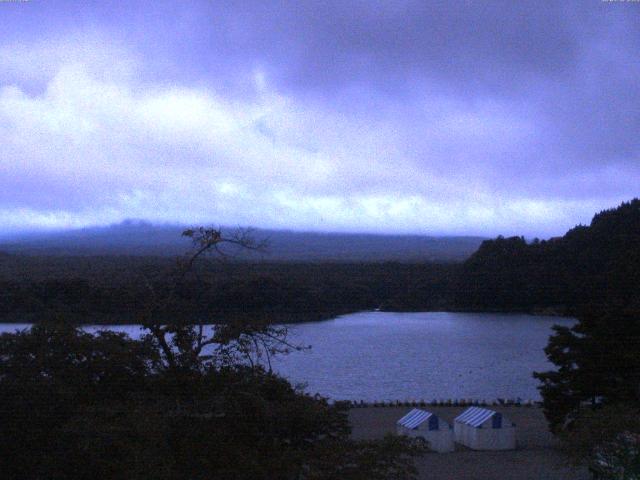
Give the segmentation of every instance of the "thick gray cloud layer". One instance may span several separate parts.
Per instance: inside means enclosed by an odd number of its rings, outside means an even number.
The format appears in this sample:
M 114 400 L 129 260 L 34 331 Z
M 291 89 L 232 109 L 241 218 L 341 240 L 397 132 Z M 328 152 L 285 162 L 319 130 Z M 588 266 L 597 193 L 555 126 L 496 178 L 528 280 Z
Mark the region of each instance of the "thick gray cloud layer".
M 553 235 L 589 219 L 594 212 L 638 195 L 640 168 L 640 3 L 634 2 L 316 2 L 32 2 L 0 3 L 3 21 L 0 54 L 0 228 L 79 226 L 137 217 L 160 221 L 212 222 L 287 228 L 400 232 Z

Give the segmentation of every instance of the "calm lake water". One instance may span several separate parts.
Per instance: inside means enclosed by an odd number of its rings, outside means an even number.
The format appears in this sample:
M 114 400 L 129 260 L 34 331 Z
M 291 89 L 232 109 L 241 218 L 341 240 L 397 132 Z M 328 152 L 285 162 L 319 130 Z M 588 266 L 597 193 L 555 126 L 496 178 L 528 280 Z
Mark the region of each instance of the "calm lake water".
M 289 326 L 291 338 L 294 342 L 313 346 L 310 351 L 296 352 L 275 361 L 274 368 L 295 383 L 305 382 L 307 391 L 338 399 L 375 401 L 384 400 L 470 398 L 474 399 L 517 398 L 536 400 L 540 398 L 532 372 L 552 369 L 543 352 L 554 324 L 569 326 L 576 321 L 565 318 L 510 314 L 490 314 L 437 312 L 421 313 L 361 312 L 326 321 L 293 325 Z M 135 336 L 140 334 L 139 326 L 108 327 Z M 0 332 L 24 328 L 29 325 L 0 324 Z

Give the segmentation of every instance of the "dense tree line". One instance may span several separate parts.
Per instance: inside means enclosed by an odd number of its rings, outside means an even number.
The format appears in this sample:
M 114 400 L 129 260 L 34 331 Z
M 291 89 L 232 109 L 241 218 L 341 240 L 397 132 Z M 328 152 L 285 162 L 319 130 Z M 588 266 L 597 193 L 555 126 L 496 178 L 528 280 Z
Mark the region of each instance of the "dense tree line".
M 549 359 L 557 368 L 552 371 L 534 374 L 541 382 L 540 390 L 544 400 L 545 414 L 553 431 L 561 431 L 578 417 L 582 406 L 591 407 L 595 405 L 613 404 L 640 405 L 640 315 L 636 312 L 612 309 L 598 310 L 591 309 L 581 314 L 578 322 L 572 327 L 556 326 L 545 351 Z
M 546 312 L 564 315 L 577 315 L 589 308 L 613 307 L 640 310 L 640 200 L 635 199 L 614 209 L 604 211 L 594 216 L 590 226 L 577 226 L 562 237 L 543 241 L 526 242 L 523 237 L 501 238 L 485 242 L 463 265 L 457 276 L 453 305 L 462 310 Z
M 224 322 L 240 316 L 268 316 L 274 320 L 291 322 L 322 319 L 345 313 L 376 308 L 407 310 L 433 310 L 445 308 L 448 303 L 448 287 L 456 265 L 383 263 L 363 264 L 324 263 L 312 264 L 277 263 L 273 264 L 215 263 L 204 261 L 184 283 L 177 295 L 176 307 L 184 317 L 195 319 L 205 313 L 215 312 L 219 321 Z M 49 312 L 65 312 L 67 317 L 83 323 L 136 323 L 135 313 L 149 301 L 149 283 L 159 292 L 167 288 L 166 275 L 174 263 L 164 258 L 108 257 L 32 257 L 10 256 L 0 261 L 0 321 L 32 321 Z
M 282 263 L 202 262 L 177 294 L 176 307 L 184 317 L 196 320 L 205 312 L 215 312 L 222 323 L 241 315 L 265 315 L 277 321 L 291 322 L 322 319 L 345 313 L 379 308 L 400 311 L 423 310 L 500 311 L 575 315 L 587 308 L 609 305 L 640 310 L 640 202 L 637 199 L 596 215 L 589 226 L 577 226 L 562 237 L 528 243 L 523 237 L 499 238 L 483 242 L 478 250 L 463 263 Z M 136 322 L 134 313 L 148 301 L 149 284 L 159 291 L 165 288 L 166 276 L 174 264 L 170 259 L 158 257 L 38 257 L 6 255 L 0 258 L 0 321 L 31 321 L 50 311 L 65 311 L 68 317 L 81 322 L 106 323 Z
M 533 374 L 541 383 L 539 388 L 543 399 L 543 408 L 551 429 L 561 438 L 563 447 L 576 463 L 587 463 L 595 479 L 639 478 L 640 472 L 640 294 L 640 201 L 634 200 L 615 209 L 597 214 L 589 227 L 579 227 L 569 232 L 564 238 L 544 247 L 550 254 L 542 259 L 541 267 L 550 271 L 550 261 L 562 259 L 566 262 L 557 264 L 556 269 L 568 278 L 563 286 L 566 305 L 572 308 L 578 320 L 572 327 L 557 326 L 545 350 L 548 358 L 556 367 L 552 370 Z M 559 300 L 563 293 L 554 292 Z

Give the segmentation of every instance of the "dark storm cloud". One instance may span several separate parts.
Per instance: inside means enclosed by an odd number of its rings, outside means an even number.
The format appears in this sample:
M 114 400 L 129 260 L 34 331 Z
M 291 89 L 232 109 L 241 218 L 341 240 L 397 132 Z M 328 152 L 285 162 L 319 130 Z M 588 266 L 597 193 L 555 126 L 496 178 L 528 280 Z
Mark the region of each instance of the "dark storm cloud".
M 268 8 L 264 2 L 246 3 L 242 12 L 236 10 L 212 13 L 215 26 L 219 22 L 222 27 L 219 31 L 225 40 L 217 44 L 227 53 L 241 58 L 247 55 L 273 65 L 284 82 L 304 90 L 311 88 L 337 88 L 353 82 L 373 83 L 388 89 L 401 89 L 407 80 L 419 79 L 453 83 L 455 87 L 480 89 L 477 93 L 498 89 L 502 92 L 520 88 L 518 82 L 532 75 L 559 75 L 573 60 L 577 52 L 576 40 L 573 35 L 571 19 L 555 4 L 536 9 L 511 2 L 489 4 L 477 2 L 365 2 L 281 3 L 278 9 Z M 249 28 L 234 28 L 238 23 Z
M 215 27 L 210 57 L 214 63 L 202 62 L 217 71 L 218 51 L 233 64 L 263 64 L 274 76 L 282 87 L 303 94 L 316 94 L 329 99 L 352 87 L 369 86 L 394 100 L 408 101 L 434 92 L 470 102 L 491 98 L 514 104 L 528 102 L 536 117 L 548 129 L 541 137 L 537 162 L 550 163 L 550 173 L 558 163 L 570 168 L 604 162 L 637 162 L 640 138 L 636 133 L 640 126 L 640 9 L 634 4 L 624 5 L 601 2 L 366 2 L 282 2 L 276 9 L 263 2 L 245 2 L 243 9 L 212 9 L 209 17 Z
M 558 173 L 558 168 L 580 168 L 603 163 L 636 162 L 640 143 L 640 83 L 636 81 L 640 72 L 640 9 L 637 5 L 594 2 L 280 2 L 275 5 L 259 1 L 232 5 L 219 2 L 201 6 L 196 19 L 191 17 L 175 28 L 187 38 L 200 38 L 198 43 L 185 42 L 169 48 L 182 58 L 190 58 L 189 67 L 195 75 L 218 78 L 237 72 L 245 73 L 260 64 L 283 90 L 304 96 L 318 96 L 329 103 L 348 96 L 340 105 L 348 104 L 353 90 L 373 91 L 364 112 L 388 101 L 413 102 L 435 93 L 471 103 L 493 98 L 516 107 L 526 101 L 536 120 L 547 129 L 538 138 L 538 153 L 528 160 L 549 165 L 549 173 Z M 531 167 L 515 160 L 519 171 Z
M 60 215 L 61 222 L 104 222 L 132 214 L 157 219 L 189 216 L 298 228 L 310 228 L 492 233 L 557 233 L 587 218 L 595 211 L 636 195 L 640 164 L 640 4 L 629 2 L 375 2 L 371 1 L 279 2 L 250 1 L 238 2 L 34 2 L 0 5 L 5 20 L 0 48 L 0 132 L 5 148 L 0 167 L 3 172 L 0 221 L 19 210 L 32 216 L 34 224 Z M 207 211 L 198 201 L 204 199 L 216 208 Z

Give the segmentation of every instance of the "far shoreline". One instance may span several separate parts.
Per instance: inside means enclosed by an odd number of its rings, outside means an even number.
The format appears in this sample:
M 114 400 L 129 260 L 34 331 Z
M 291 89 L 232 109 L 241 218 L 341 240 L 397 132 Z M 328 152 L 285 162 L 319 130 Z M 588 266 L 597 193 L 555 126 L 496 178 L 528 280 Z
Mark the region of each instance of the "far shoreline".
M 381 309 L 344 311 L 333 314 L 305 315 L 304 317 L 296 320 L 282 321 L 277 319 L 271 324 L 283 325 L 287 326 L 336 320 L 340 317 L 350 315 L 364 313 L 416 314 L 425 313 L 448 313 L 465 314 L 510 315 L 525 315 L 535 317 L 544 317 L 575 318 L 575 313 L 565 311 L 563 312 L 553 309 L 529 310 L 460 310 L 453 308 L 451 309 L 427 309 L 421 310 Z M 141 323 L 131 322 L 128 317 L 126 321 L 120 322 L 114 322 L 112 318 L 104 321 L 78 322 L 69 320 L 74 324 L 80 327 L 106 326 L 131 327 L 140 326 Z M 0 325 L 13 324 L 26 326 L 35 324 L 42 320 L 31 318 L 25 321 L 17 318 L 0 318 Z M 275 317 L 282 316 L 291 317 L 291 314 L 284 315 L 275 313 Z M 24 316 L 31 317 L 35 317 L 37 314 L 29 313 Z M 75 317 L 80 316 L 76 313 L 71 313 L 70 316 Z M 207 323 L 204 325 L 216 325 L 219 323 Z M 199 323 L 195 322 L 191 325 L 199 325 Z M 232 320 L 228 316 L 226 320 Z M 224 321 L 218 324 L 225 324 Z M 64 317 L 64 312 L 60 314 Z

